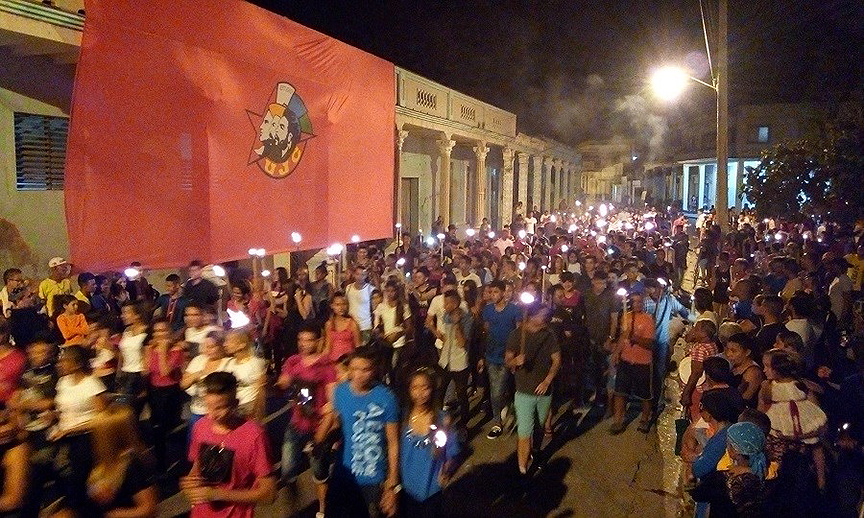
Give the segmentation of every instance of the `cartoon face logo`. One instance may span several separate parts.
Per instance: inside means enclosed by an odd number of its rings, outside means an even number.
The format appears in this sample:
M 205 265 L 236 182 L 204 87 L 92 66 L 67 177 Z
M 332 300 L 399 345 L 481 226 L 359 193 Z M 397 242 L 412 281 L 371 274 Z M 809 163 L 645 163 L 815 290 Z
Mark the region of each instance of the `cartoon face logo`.
M 303 155 L 308 140 L 314 136 L 306 107 L 293 86 L 288 83 L 278 83 L 272 92 L 267 106 L 262 114 L 246 111 L 256 135 L 256 139 L 250 152 L 248 165 L 256 164 L 267 176 L 278 179 L 288 177 L 298 165 Z

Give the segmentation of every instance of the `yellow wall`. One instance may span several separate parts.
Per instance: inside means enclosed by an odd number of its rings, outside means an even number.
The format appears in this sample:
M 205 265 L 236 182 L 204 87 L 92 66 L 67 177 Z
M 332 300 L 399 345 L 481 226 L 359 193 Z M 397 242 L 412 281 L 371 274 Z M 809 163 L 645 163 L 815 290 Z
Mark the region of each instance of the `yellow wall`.
M 68 116 L 58 108 L 20 95 L 8 90 L 0 89 L 0 217 L 12 224 L 12 230 L 16 229 L 32 252 L 33 265 L 10 264 L 14 260 L 7 249 L 15 245 L 10 241 L 7 227 L 0 234 L 0 271 L 12 266 L 21 267 L 27 275 L 41 276 L 47 273 L 47 261 L 56 255 L 68 258 L 69 248 L 64 211 L 63 191 L 17 191 L 14 140 L 14 112 L 22 112 L 54 116 Z

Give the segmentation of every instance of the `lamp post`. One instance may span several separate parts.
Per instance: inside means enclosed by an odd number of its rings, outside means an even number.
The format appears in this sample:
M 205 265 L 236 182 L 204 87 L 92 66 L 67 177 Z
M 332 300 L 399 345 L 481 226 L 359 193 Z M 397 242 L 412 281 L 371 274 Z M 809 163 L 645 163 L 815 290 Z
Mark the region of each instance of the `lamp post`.
M 715 199 L 716 219 L 724 231 L 728 231 L 729 226 L 728 207 L 728 129 L 729 125 L 728 102 L 728 48 L 727 43 L 728 19 L 728 0 L 719 0 L 717 41 L 716 68 L 713 66 L 703 12 L 703 30 L 705 37 L 709 64 L 711 68 L 712 84 L 703 81 L 691 76 L 684 70 L 674 67 L 666 67 L 656 70 L 651 80 L 651 86 L 657 96 L 666 101 L 674 100 L 685 90 L 688 81 L 693 81 L 712 89 L 716 93 L 717 108 L 716 131 L 717 136 L 716 145 L 717 160 L 716 171 L 716 195 Z

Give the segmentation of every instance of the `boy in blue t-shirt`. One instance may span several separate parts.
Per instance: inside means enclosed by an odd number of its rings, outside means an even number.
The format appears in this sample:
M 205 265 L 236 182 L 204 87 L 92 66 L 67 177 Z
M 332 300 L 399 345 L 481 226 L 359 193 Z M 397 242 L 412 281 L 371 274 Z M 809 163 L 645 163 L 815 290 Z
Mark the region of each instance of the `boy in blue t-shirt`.
M 502 433 L 503 418 L 502 411 L 506 406 L 506 391 L 508 384 L 508 370 L 504 364 L 504 359 L 507 339 L 510 334 L 518 325 L 522 317 L 521 311 L 516 305 L 509 302 L 504 296 L 506 285 L 503 281 L 497 280 L 489 284 L 487 288 L 491 302 L 484 307 L 481 315 L 486 332 L 485 356 L 479 361 L 478 372 L 486 368 L 490 390 L 489 396 L 494 424 L 488 433 L 486 438 L 493 439 L 499 437 Z
M 359 490 L 369 517 L 392 516 L 396 514 L 397 494 L 401 487 L 398 482 L 399 466 L 399 408 L 396 398 L 388 388 L 377 382 L 375 369 L 378 361 L 373 351 L 368 348 L 359 348 L 352 356 L 349 364 L 350 380 L 336 386 L 333 396 L 333 412 L 326 416 L 316 434 L 316 444 L 322 443 L 330 430 L 341 425 L 343 440 L 343 455 L 340 472 L 342 480 L 352 487 L 330 492 L 341 500 L 335 504 L 352 506 L 350 494 Z

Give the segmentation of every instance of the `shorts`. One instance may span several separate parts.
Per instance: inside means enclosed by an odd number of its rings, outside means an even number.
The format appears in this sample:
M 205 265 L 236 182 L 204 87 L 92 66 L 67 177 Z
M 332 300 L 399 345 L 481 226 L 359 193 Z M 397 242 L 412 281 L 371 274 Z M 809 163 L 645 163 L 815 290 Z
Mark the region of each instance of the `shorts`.
M 650 365 L 646 364 L 634 364 L 623 361 L 618 362 L 615 381 L 615 394 L 621 396 L 632 396 L 641 400 L 649 400 L 652 398 L 651 393 L 651 372 Z
M 531 437 L 534 429 L 534 419 L 536 415 L 541 426 L 543 425 L 550 409 L 552 397 L 548 395 L 539 396 L 534 394 L 529 394 L 521 392 L 516 392 L 514 400 L 518 436 L 523 439 Z

